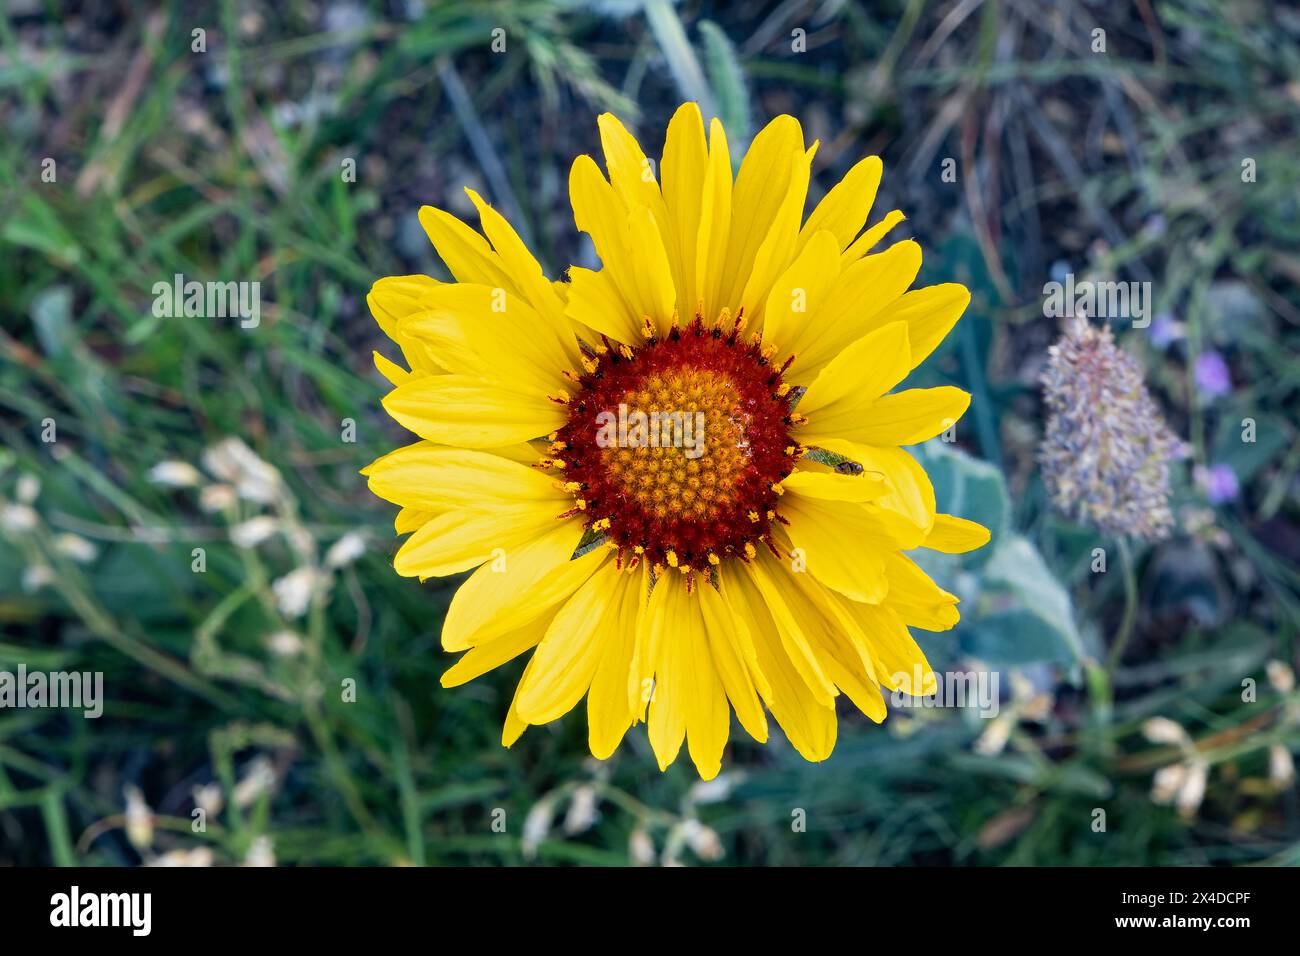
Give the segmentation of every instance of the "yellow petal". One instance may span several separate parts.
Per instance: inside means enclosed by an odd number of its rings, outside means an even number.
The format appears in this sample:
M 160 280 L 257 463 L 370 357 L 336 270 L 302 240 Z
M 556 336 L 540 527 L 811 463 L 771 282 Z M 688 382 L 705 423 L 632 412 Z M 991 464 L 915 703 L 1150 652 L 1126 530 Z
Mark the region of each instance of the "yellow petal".
M 426 276 L 407 276 L 385 277 L 375 282 L 367 296 L 367 303 L 374 318 L 388 337 L 398 344 L 410 368 L 426 373 L 440 372 L 446 367 L 429 353 L 427 346 L 412 339 L 401 330 L 401 322 L 410 315 L 423 309 L 421 299 L 423 295 L 442 284 Z
M 839 260 L 835 253 L 835 237 L 829 232 L 819 232 L 814 235 L 796 259 L 771 287 L 762 316 L 763 343 L 775 345 L 781 358 L 792 354 L 798 357 L 804 346 L 813 342 L 818 310 L 825 304 L 825 296 L 839 273 Z
M 436 355 L 446 350 L 460 366 L 453 369 L 521 390 L 529 388 L 545 394 L 564 386 L 563 370 L 577 368 L 581 357 L 566 318 L 561 318 L 562 326 L 536 312 L 522 295 L 505 289 L 466 283 L 447 284 L 423 296 L 424 310 L 401 321 L 402 331 L 433 346 Z
M 859 710 L 875 722 L 883 721 L 887 713 L 864 632 L 844 606 L 845 602 L 808 575 L 793 575 L 792 580 L 804 600 L 791 600 L 792 611 L 797 616 L 822 667 L 836 687 L 846 695 Z
M 863 410 L 857 423 L 841 418 L 824 426 L 819 422 L 808 427 L 819 435 L 817 439 L 807 438 L 808 443 L 819 444 L 823 428 L 834 429 L 834 433 L 825 437 L 840 437 L 865 444 L 882 446 L 918 444 L 947 430 L 961 418 L 970 403 L 970 394 L 951 385 L 925 389 L 911 389 L 883 396 Z
M 803 343 L 786 375 L 787 380 L 804 383 L 863 337 L 882 326 L 874 318 L 903 294 L 914 280 L 921 265 L 921 248 L 913 241 L 903 241 L 882 252 L 860 260 L 843 269 L 825 295 L 825 306 L 820 309 L 810 335 L 811 341 Z
M 699 586 L 697 591 L 711 658 L 721 684 L 743 727 L 760 743 L 767 740 L 767 722 L 749 670 L 751 666 L 757 667 L 752 654 L 752 640 L 743 621 L 737 617 L 723 597 L 708 583 Z M 749 649 L 748 653 L 743 649 L 747 644 Z
M 782 488 L 798 497 L 804 497 L 826 501 L 853 502 L 861 503 L 875 500 L 890 492 L 890 486 L 880 477 L 869 474 L 865 471 L 858 475 L 843 475 L 831 473 L 797 470 L 781 481 Z
M 841 264 L 846 267 L 859 259 L 873 248 L 899 223 L 905 220 L 906 216 L 899 210 L 892 210 L 879 222 L 863 232 L 841 255 Z
M 438 375 L 417 379 L 396 388 L 383 399 L 383 406 L 397 422 L 423 438 L 440 443 L 482 449 L 528 440 L 550 433 L 563 425 L 567 417 L 563 406 L 547 400 L 544 396 L 508 391 L 501 386 L 460 375 Z
M 850 502 L 821 500 L 792 496 L 783 503 L 782 513 L 788 522 L 787 533 L 811 574 L 830 587 L 857 601 L 879 603 L 889 591 L 883 559 L 884 552 L 917 547 L 925 532 L 897 513 Z
M 520 690 L 528 679 L 533 669 L 534 652 L 524 670 L 514 695 L 503 726 L 502 739 L 503 746 L 509 748 L 518 740 L 528 725 L 520 716 L 517 709 Z
M 881 180 L 883 166 L 879 157 L 870 156 L 855 164 L 840 182 L 829 191 L 809 216 L 800 234 L 800 249 L 817 230 L 828 230 L 834 234 L 840 251 L 846 249 L 861 230 L 869 215 Z
M 416 530 L 433 517 L 446 509 L 432 509 L 426 510 L 402 507 L 394 519 L 395 533 L 399 535 L 407 534 Z
M 959 619 L 957 608 L 958 598 L 942 589 L 907 556 L 890 552 L 884 556 L 890 588 L 886 604 L 909 625 L 930 631 L 945 631 L 955 625 Z
M 745 314 L 758 322 L 762 321 L 765 301 L 777 278 L 784 273 L 794 259 L 809 179 L 809 165 L 803 157 L 803 150 L 799 147 L 791 154 L 789 181 L 784 198 L 767 229 L 767 233 L 755 255 L 747 277 L 744 281 L 739 303 Z
M 834 436 L 845 429 L 854 426 L 879 397 L 902 381 L 910 369 L 908 361 L 910 355 L 906 324 L 898 322 L 877 330 L 852 343 L 824 367 L 806 391 L 798 406 L 798 413 L 811 419 L 807 429 L 810 433 Z
M 626 240 L 633 265 L 634 281 L 638 289 L 638 302 L 641 315 L 651 318 L 661 336 L 666 336 L 671 328 L 676 299 L 676 291 L 667 254 L 660 233 L 658 223 L 650 211 L 643 207 L 636 207 L 628 212 Z
M 615 580 L 617 614 L 613 617 L 588 694 L 589 749 L 597 759 L 606 759 L 615 751 L 627 730 L 635 720 L 638 712 L 629 702 L 627 692 L 628 676 L 633 665 L 639 604 L 640 573 L 619 573 Z
M 653 691 L 649 704 L 647 722 L 649 739 L 661 770 L 665 770 L 675 759 L 685 738 L 687 722 L 687 670 L 689 666 L 681 636 L 690 631 L 692 623 L 689 598 L 681 584 L 670 578 L 658 582 L 651 593 L 647 607 L 639 620 L 638 642 L 644 646 L 648 670 L 653 676 Z
M 651 579 L 649 566 L 643 562 L 639 571 L 631 575 L 636 589 L 636 636 L 630 669 L 627 678 L 626 694 L 629 708 L 634 714 L 636 720 L 643 720 L 653 692 L 654 662 L 651 653 L 651 645 L 657 638 L 657 630 L 660 625 L 653 620 L 650 607 Z
M 927 659 L 896 612 L 887 605 L 870 605 L 845 601 L 845 607 L 856 620 L 864 633 L 875 665 L 875 673 L 881 684 L 892 690 L 899 690 L 914 695 L 929 694 L 935 692 L 935 676 Z
M 482 284 L 517 291 L 514 283 L 484 238 L 452 214 L 430 206 L 422 206 L 418 214 L 419 221 L 437 250 L 440 257 L 457 282 Z
M 529 724 L 543 724 L 560 717 L 574 706 L 588 690 L 613 626 L 618 623 L 620 591 L 614 587 L 618 572 L 609 564 L 588 579 L 562 606 L 553 619 L 534 657 L 532 673 L 521 686 L 517 706 L 519 716 Z
M 494 248 L 502 264 L 534 310 L 562 336 L 566 336 L 574 361 L 578 356 L 564 312 L 564 304 L 550 281 L 545 276 L 539 263 L 504 217 L 489 205 L 473 190 L 467 188 L 466 192 L 478 211 L 484 231 Z
M 835 689 L 823 671 L 803 631 L 802 625 L 790 607 L 794 587 L 786 579 L 791 571 L 760 551 L 759 559 L 743 567 L 760 594 L 775 625 L 790 661 L 809 688 L 814 699 L 823 704 L 831 704 L 836 694 Z
M 498 557 L 482 565 L 458 588 L 449 605 L 442 627 L 442 645 L 448 651 L 461 650 L 498 637 L 530 621 L 569 597 L 608 557 L 604 549 L 594 549 L 576 559 L 570 560 L 582 533 L 581 523 L 574 521 L 556 522 L 555 526 L 513 551 L 503 551 Z
M 981 547 L 991 539 L 989 530 L 975 522 L 948 514 L 937 514 L 932 529 L 923 543 L 924 547 L 946 553 L 957 554 L 969 552 Z
M 731 231 L 733 182 L 730 156 L 725 131 L 720 121 L 715 117 L 710 124 L 708 161 L 705 176 L 700 212 L 699 237 L 695 255 L 696 295 L 705 322 L 714 323 L 723 304 L 722 298 L 727 292 L 722 287 Z
M 685 103 L 677 110 L 668 126 L 662 159 L 662 190 L 667 210 L 669 227 L 677 240 L 682 270 L 681 283 L 678 288 L 677 309 L 684 320 L 693 315 L 699 295 L 696 274 L 696 252 L 699 243 L 701 212 L 708 153 L 700 110 L 696 103 Z
M 727 576 L 719 574 L 717 581 L 717 587 L 724 604 L 734 620 L 734 628 L 731 633 L 738 656 L 744 664 L 752 683 L 760 697 L 765 700 L 771 699 L 773 693 L 770 683 L 758 663 L 750 617 L 742 608 L 746 596 L 732 584 Z
M 643 316 L 649 316 L 666 329 L 677 296 L 657 220 L 649 209 L 640 205 L 629 207 L 605 179 L 591 157 L 579 156 L 572 166 L 570 176 L 570 196 L 577 228 L 590 235 L 603 265 L 602 272 L 608 274 L 624 303 L 624 309 L 639 329 Z
M 721 577 L 724 589 L 731 595 L 729 602 L 738 617 L 744 620 L 748 634 L 752 637 L 760 672 L 766 676 L 769 686 L 758 685 L 759 692 L 795 749 L 808 761 L 825 760 L 833 750 L 836 738 L 836 719 L 834 705 L 818 701 L 791 661 L 771 616 L 765 606 L 762 596 L 747 575 L 736 567 L 736 562 L 728 562 L 722 568 Z
M 373 351 L 372 356 L 376 369 L 390 384 L 397 386 L 409 379 L 412 373 L 388 359 L 377 351 Z
M 670 316 L 677 298 L 676 292 L 685 284 L 678 233 L 673 227 L 664 197 L 655 179 L 653 166 L 633 136 L 613 114 L 607 113 L 598 117 L 598 126 L 611 184 L 621 196 L 629 209 L 642 208 L 650 214 L 650 221 L 654 224 L 669 272 L 672 304 L 667 308 Z
M 483 510 L 503 505 L 542 501 L 555 502 L 555 513 L 566 509 L 560 506 L 571 497 L 556 487 L 555 480 L 534 468 L 486 452 L 441 446 L 428 442 L 417 442 L 382 457 L 368 468 L 369 489 L 379 497 L 398 504 L 434 510 L 460 507 Z
M 441 514 L 427 522 L 402 545 L 394 559 L 394 569 L 403 576 L 432 577 L 460 573 L 489 560 L 498 547 L 508 553 L 523 546 L 555 524 L 554 507 L 548 503 L 498 508 L 490 512 L 458 510 Z
M 566 312 L 571 321 L 578 323 L 596 333 L 588 339 L 596 345 L 599 335 L 606 335 L 614 342 L 636 347 L 643 343 L 641 317 L 635 314 L 622 295 L 610 274 L 605 270 L 595 271 L 572 266 L 569 271 L 571 285 Z
M 683 682 L 683 693 L 686 711 L 687 740 L 688 752 L 702 780 L 714 779 L 720 770 L 722 755 L 729 736 L 729 709 L 724 687 L 714 666 L 710 642 L 701 612 L 697 589 L 691 596 L 690 626 L 685 630 L 668 636 L 680 645 L 679 656 L 685 663 L 684 670 L 666 676 L 665 685 L 671 678 Z M 684 589 L 679 581 L 670 580 L 661 583 Z
M 876 315 L 873 321 L 882 325 L 893 321 L 905 321 L 908 326 L 911 349 L 911 366 L 915 367 L 931 354 L 960 318 L 970 301 L 970 292 L 964 287 L 954 282 L 917 289 L 907 292 Z
M 461 685 L 511 660 L 535 646 L 542 640 L 549 623 L 547 617 L 541 617 L 529 624 L 467 650 L 456 663 L 443 674 L 440 681 L 441 686 L 449 688 Z
M 907 450 L 899 448 L 871 446 L 839 439 L 822 440 L 820 447 L 861 464 L 864 475 L 878 477 L 887 483 L 890 491 L 871 500 L 880 507 L 899 512 L 920 528 L 928 530 L 933 524 L 936 512 L 934 489 L 924 468 Z M 790 488 L 789 477 L 782 482 L 784 487 Z
M 655 179 L 652 165 L 636 140 L 617 117 L 610 112 L 598 116 L 597 123 L 611 184 L 623 196 L 627 206 L 641 205 L 659 217 L 664 208 L 662 195 Z
M 808 163 L 804 157 L 804 145 L 801 127 L 794 117 L 783 115 L 775 118 L 755 136 L 743 160 L 735 182 L 726 260 L 719 289 L 719 306 L 738 307 L 746 283 L 749 279 L 760 248 L 766 240 L 783 207 L 788 205 L 792 188 L 801 178 L 806 195 Z M 797 236 L 797 221 L 790 245 Z M 798 199 L 801 216 L 803 198 Z

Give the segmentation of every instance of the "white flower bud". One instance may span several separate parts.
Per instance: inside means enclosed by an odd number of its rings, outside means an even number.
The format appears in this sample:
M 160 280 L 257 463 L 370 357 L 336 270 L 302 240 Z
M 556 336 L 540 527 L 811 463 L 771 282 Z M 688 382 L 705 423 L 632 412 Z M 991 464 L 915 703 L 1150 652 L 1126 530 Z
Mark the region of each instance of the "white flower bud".
M 202 477 L 199 471 L 192 465 L 186 462 L 174 460 L 166 460 L 156 464 L 148 471 L 148 477 L 151 482 L 168 487 L 181 488 L 193 487 L 199 484 Z
M 78 563 L 89 563 L 94 560 L 97 555 L 98 551 L 95 545 L 86 539 L 72 533 L 61 533 L 54 538 L 54 546 L 62 553 Z
M 1164 717 L 1153 717 L 1142 724 L 1142 731 L 1145 737 L 1152 743 L 1179 746 L 1190 746 L 1191 740 L 1184 727 L 1169 719 Z
M 23 504 L 30 505 L 35 501 L 39 494 L 41 486 L 39 479 L 35 475 L 28 473 L 24 473 L 17 480 L 15 488 L 15 494 L 18 501 Z
M 363 535 L 357 532 L 349 532 L 335 542 L 327 551 L 324 559 L 326 567 L 333 569 L 340 568 L 352 563 L 365 552 L 365 540 Z
M 146 803 L 139 788 L 133 785 L 127 785 L 124 790 L 126 800 L 125 817 L 125 826 L 128 839 L 137 850 L 143 850 L 152 844 L 153 830 L 153 812 Z
M 12 533 L 26 533 L 36 528 L 39 520 L 36 512 L 26 504 L 5 504 L 0 510 L 0 528 Z
M 202 510 L 211 513 L 228 510 L 234 506 L 237 500 L 237 496 L 233 487 L 227 484 L 218 483 L 204 486 L 200 493 L 199 503 Z
M 244 549 L 253 549 L 276 533 L 280 526 L 277 520 L 269 516 L 260 515 L 237 524 L 230 529 L 230 539 L 237 546 Z
M 725 853 L 716 831 L 695 819 L 689 819 L 683 822 L 683 834 L 689 847 L 702 860 L 709 862 L 720 860 Z
M 313 568 L 305 566 L 295 570 L 273 582 L 272 587 L 280 612 L 290 618 L 297 618 L 306 613 L 319 582 L 319 573 Z
M 582 785 L 575 790 L 570 802 L 563 826 L 566 834 L 572 835 L 584 832 L 594 825 L 598 817 L 597 806 L 597 796 L 595 788 L 589 785 Z

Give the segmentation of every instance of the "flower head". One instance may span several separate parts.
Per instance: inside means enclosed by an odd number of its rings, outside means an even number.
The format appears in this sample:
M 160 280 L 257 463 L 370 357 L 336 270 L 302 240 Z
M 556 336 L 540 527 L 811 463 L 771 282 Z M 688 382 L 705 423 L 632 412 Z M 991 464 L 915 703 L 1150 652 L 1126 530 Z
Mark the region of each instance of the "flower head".
M 1155 540 L 1167 535 L 1174 521 L 1169 506 L 1169 463 L 1186 455 L 1184 444 L 1168 430 L 1142 379 L 1141 368 L 1135 360 L 1117 347 L 1109 328 L 1093 326 L 1085 318 L 1077 318 L 1051 349 L 1043 381 L 1049 417 L 1040 453 L 1044 479 L 1055 506 L 1065 515 L 1111 534 Z
M 383 402 L 392 417 L 423 439 L 380 458 L 365 470 L 373 493 L 400 506 L 395 529 L 411 534 L 394 559 L 398 573 L 427 579 L 477 569 L 455 594 L 442 627 L 443 647 L 464 654 L 441 680 L 452 687 L 531 651 L 506 721 L 503 743 L 568 712 L 586 695 L 591 751 L 608 758 L 631 725 L 645 720 L 661 768 L 673 762 L 683 743 L 704 778 L 718 774 L 732 710 L 748 733 L 765 742 L 769 710 L 799 752 L 812 761 L 828 757 L 836 737 L 835 697 L 845 694 L 873 721 L 885 718 L 884 688 L 931 671 L 907 627 L 944 631 L 957 621 L 957 597 L 942 590 L 903 552 L 923 546 L 956 554 L 987 542 L 985 528 L 938 512 L 925 472 L 903 448 L 944 432 L 964 411 L 970 396 L 955 387 L 891 391 L 934 349 L 965 309 L 970 294 L 954 283 L 908 291 L 921 265 L 920 247 L 910 240 L 872 251 L 903 215 L 895 210 L 865 229 L 882 171 L 878 158 L 864 159 L 804 218 L 812 155 L 795 118 L 779 116 L 757 136 L 735 177 L 722 123 L 705 128 L 696 104 L 685 104 L 669 125 L 659 180 L 636 140 L 613 115 L 598 120 L 608 175 L 587 155 L 575 160 L 569 181 L 576 226 L 591 236 L 603 267 L 568 269 L 567 281 L 551 281 L 503 217 L 471 190 L 483 236 L 445 212 L 425 207 L 419 217 L 456 281 L 444 284 L 420 275 L 380 279 L 368 297 L 373 314 L 400 349 L 405 366 L 377 356 L 377 367 L 395 386 Z
M 1196 468 L 1195 473 L 1196 480 L 1204 490 L 1209 501 L 1213 504 L 1223 504 L 1235 500 L 1240 493 L 1240 482 L 1235 472 L 1229 464 L 1217 464 L 1207 468 Z
M 1227 364 L 1222 355 L 1215 351 L 1207 351 L 1200 354 L 1195 361 L 1194 370 L 1195 381 L 1200 392 L 1207 398 L 1216 398 L 1228 394 L 1232 389 L 1231 375 Z

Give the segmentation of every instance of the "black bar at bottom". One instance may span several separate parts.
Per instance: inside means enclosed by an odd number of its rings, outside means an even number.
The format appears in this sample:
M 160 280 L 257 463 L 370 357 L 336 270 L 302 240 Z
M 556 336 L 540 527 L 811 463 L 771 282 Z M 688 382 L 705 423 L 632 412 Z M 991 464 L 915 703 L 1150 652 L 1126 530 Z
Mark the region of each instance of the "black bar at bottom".
M 0 913 L 6 941 L 69 936 L 213 943 L 372 940 L 398 933 L 428 940 L 519 938 L 592 941 L 598 927 L 614 940 L 706 932 L 730 941 L 798 928 L 819 938 L 828 930 L 913 944 L 972 934 L 1019 934 L 1029 926 L 1059 933 L 1063 939 L 1197 934 L 1220 941 L 1261 929 L 1278 933 L 1294 925 L 1296 878 L 1287 869 L 668 869 L 521 869 L 56 869 L 0 870 Z

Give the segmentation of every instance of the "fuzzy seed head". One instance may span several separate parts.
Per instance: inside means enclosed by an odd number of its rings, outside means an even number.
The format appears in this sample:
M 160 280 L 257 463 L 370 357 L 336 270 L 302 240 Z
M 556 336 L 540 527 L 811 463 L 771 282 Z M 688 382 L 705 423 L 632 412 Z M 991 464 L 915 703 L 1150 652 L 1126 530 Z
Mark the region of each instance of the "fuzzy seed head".
M 1141 368 L 1135 359 L 1120 350 L 1108 328 L 1092 326 L 1085 318 L 1076 318 L 1049 352 L 1049 361 L 1042 379 L 1049 416 L 1040 452 L 1044 480 L 1056 508 L 1068 517 L 1112 535 L 1155 541 L 1168 535 L 1174 523 L 1169 505 L 1170 463 L 1186 456 L 1186 446 L 1167 427 L 1143 381 Z

